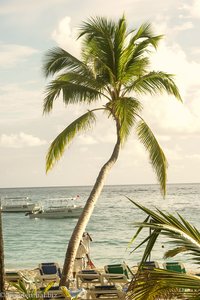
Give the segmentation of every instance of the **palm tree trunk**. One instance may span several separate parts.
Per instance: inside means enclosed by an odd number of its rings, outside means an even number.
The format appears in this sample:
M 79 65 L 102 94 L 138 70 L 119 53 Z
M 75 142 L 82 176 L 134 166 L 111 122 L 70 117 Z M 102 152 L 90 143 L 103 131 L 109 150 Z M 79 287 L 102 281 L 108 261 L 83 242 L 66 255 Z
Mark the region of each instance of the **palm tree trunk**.
M 119 130 L 117 130 L 117 141 L 114 148 L 113 152 L 109 160 L 105 163 L 101 169 L 94 185 L 83 210 L 75 227 L 69 242 L 66 254 L 61 278 L 60 282 L 60 286 L 65 285 L 69 286 L 69 279 L 72 272 L 73 267 L 76 254 L 82 235 L 89 221 L 97 201 L 103 188 L 105 181 L 108 175 L 110 170 L 115 163 L 118 158 L 120 149 L 121 141 L 120 142 Z
M 5 292 L 5 288 L 4 273 L 4 253 L 3 238 L 2 215 L 1 208 L 0 211 L 0 297 L 2 300 L 6 300 Z M 1 207 L 1 203 L 0 201 L 0 205 Z

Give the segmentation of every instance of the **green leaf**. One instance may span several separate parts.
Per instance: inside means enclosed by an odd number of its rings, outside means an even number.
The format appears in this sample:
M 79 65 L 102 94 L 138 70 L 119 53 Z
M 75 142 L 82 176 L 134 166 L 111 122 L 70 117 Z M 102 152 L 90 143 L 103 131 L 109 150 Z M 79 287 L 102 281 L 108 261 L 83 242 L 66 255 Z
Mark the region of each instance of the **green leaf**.
M 46 171 L 47 171 L 52 168 L 56 161 L 58 161 L 62 155 L 65 149 L 77 134 L 82 131 L 85 131 L 93 125 L 95 121 L 96 120 L 95 115 L 92 111 L 89 111 L 74 121 L 61 132 L 51 144 L 46 158 Z
M 133 90 L 138 93 L 145 94 L 149 93 L 153 95 L 160 93 L 160 94 L 164 91 L 171 95 L 175 96 L 179 101 L 182 101 L 178 88 L 173 80 L 174 75 L 165 73 L 160 71 L 157 72 L 153 71 L 155 72 L 151 72 L 146 75 L 140 77 L 131 84 L 129 85 L 128 89 L 129 91 Z
M 114 117 L 119 125 L 119 128 L 120 136 L 122 144 L 126 141 L 130 133 L 130 131 L 133 127 L 135 123 L 137 115 L 141 111 L 142 107 L 140 102 L 137 99 L 129 97 L 124 97 L 117 100 L 108 103 L 108 107 L 109 107 Z
M 149 154 L 150 161 L 154 170 L 156 174 L 161 187 L 161 191 L 165 197 L 166 191 L 166 185 L 167 175 L 166 171 L 168 166 L 166 158 L 163 151 L 160 146 L 153 133 L 146 123 L 142 120 L 138 123 L 136 130 L 137 130 L 137 134 L 140 141 L 148 152 Z

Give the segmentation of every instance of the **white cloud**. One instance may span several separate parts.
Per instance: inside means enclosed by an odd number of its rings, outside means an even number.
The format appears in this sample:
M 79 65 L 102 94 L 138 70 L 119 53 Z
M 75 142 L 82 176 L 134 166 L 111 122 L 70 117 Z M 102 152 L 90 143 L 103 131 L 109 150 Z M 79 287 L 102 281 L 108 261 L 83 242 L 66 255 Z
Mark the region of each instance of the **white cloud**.
M 185 22 L 180 25 L 175 26 L 173 27 L 173 31 L 176 32 L 184 31 L 190 29 L 194 27 L 194 24 L 193 23 L 188 21 L 189 22 Z
M 38 52 L 37 50 L 27 46 L 18 45 L 14 44 L 4 44 L 0 43 L 0 66 L 5 68 L 10 67 L 15 65 L 19 62 L 24 61 L 29 57 L 34 54 Z
M 0 14 L 2 15 L 15 14 L 19 14 L 23 15 L 25 13 L 29 12 L 29 17 L 31 17 L 31 15 L 35 17 L 35 13 L 37 13 L 37 14 L 42 11 L 48 9 L 46 8 L 50 9 L 51 6 L 58 6 L 60 3 L 65 2 L 69 2 L 66 0 L 52 0 L 44 1 L 38 0 L 30 1 L 24 0 L 20 0 L 20 4 L 19 5 L 19 0 L 14 0 L 10 1 L 5 1 L 5 3 L 1 3 L 0 6 Z
M 36 117 L 42 117 L 42 93 L 39 88 L 34 90 L 35 85 L 33 85 L 32 90 L 29 90 L 24 87 L 24 85 L 10 84 L 5 85 L 0 85 L 0 94 L 1 98 L 0 105 L 0 123 L 8 123 L 10 124 L 16 121 L 21 120 L 19 121 L 26 120 L 30 120 Z
M 182 9 L 186 11 L 190 17 L 196 18 L 200 18 L 200 1 L 198 0 L 192 0 L 194 1 L 190 1 L 190 4 L 186 4 L 182 6 Z
M 200 160 L 200 154 L 193 154 L 191 155 L 186 155 L 185 157 L 188 159 L 196 160 Z
M 40 146 L 46 144 L 46 142 L 45 140 L 41 140 L 37 137 L 21 132 L 18 134 L 9 134 L 11 135 L 2 134 L 0 137 L 0 146 L 4 148 L 18 148 L 31 147 L 35 147 Z
M 56 41 L 59 46 L 67 51 L 76 57 L 78 57 L 80 54 L 80 42 L 81 41 L 77 40 L 77 34 L 76 30 L 72 29 L 70 23 L 71 25 L 71 18 L 67 16 L 66 17 L 62 19 L 59 23 L 57 28 L 53 31 L 52 36 L 52 38 Z
M 187 56 L 179 44 L 174 44 L 170 46 L 166 42 L 162 42 L 159 49 L 152 57 L 152 66 L 154 70 L 161 70 L 175 75 L 175 81 L 179 88 L 183 100 L 183 104 L 172 99 L 168 96 L 162 95 L 159 97 L 151 97 L 148 101 L 148 105 L 144 105 L 147 116 L 148 117 L 152 116 L 152 110 L 155 117 L 154 119 L 155 127 L 164 129 L 171 132 L 184 134 L 191 133 L 200 132 L 200 109 L 199 94 L 200 84 L 199 80 L 200 76 L 200 63 L 189 61 Z
M 95 138 L 89 135 L 81 135 L 78 137 L 78 141 L 77 142 L 81 145 L 86 145 L 84 146 L 88 145 L 92 145 L 97 144 L 97 142 Z

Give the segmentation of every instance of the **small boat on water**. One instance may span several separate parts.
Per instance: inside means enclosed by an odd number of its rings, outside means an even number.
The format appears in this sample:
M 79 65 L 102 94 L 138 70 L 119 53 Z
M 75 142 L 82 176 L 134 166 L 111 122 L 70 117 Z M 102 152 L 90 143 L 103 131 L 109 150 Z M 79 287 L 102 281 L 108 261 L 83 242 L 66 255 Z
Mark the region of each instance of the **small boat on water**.
M 2 200 L 1 201 L 1 206 L 0 208 L 2 212 L 10 213 L 25 212 L 31 212 L 39 207 L 38 206 L 38 205 L 34 203 L 30 202 L 30 201 L 29 197 L 15 197 L 9 198 L 7 197 Z
M 77 198 L 70 198 L 66 199 L 51 199 L 47 201 L 46 205 L 41 206 L 41 208 L 37 210 L 33 210 L 33 211 L 27 214 L 31 219 L 36 218 L 56 219 L 69 218 L 75 218 L 79 217 L 82 212 L 83 208 L 84 207 L 74 204 L 69 204 L 70 199 L 71 200 L 75 200 Z

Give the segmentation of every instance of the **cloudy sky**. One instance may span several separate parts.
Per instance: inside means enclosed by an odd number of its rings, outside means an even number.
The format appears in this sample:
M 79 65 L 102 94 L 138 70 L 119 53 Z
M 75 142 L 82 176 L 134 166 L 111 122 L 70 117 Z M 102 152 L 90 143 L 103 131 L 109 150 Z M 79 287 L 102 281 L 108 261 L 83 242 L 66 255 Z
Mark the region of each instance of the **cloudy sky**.
M 76 41 L 77 29 L 81 23 L 89 17 L 100 15 L 115 19 L 119 18 L 124 13 L 131 28 L 136 28 L 145 21 L 151 22 L 156 33 L 165 35 L 157 52 L 152 55 L 152 69 L 165 71 L 176 74 L 176 82 L 180 90 L 183 100 L 183 104 L 177 102 L 174 98 L 164 95 L 157 97 L 144 97 L 143 102 L 145 119 L 152 129 L 165 152 L 169 163 L 168 174 L 168 183 L 174 183 L 199 182 L 200 166 L 200 41 L 199 37 L 200 25 L 200 0 L 169 0 L 165 1 L 155 0 L 83 0 L 36 0 L 32 1 L 22 0 L 0 0 L 0 161 L 0 187 L 56 186 L 68 185 L 92 185 L 101 165 L 109 158 L 115 139 L 115 131 L 113 125 L 100 116 L 94 130 L 79 136 L 71 145 L 61 160 L 50 173 L 45 174 L 45 156 L 50 143 L 63 128 L 75 118 L 84 111 L 83 107 L 64 107 L 61 101 L 57 101 L 53 112 L 47 116 L 42 116 L 42 108 L 45 86 L 48 82 L 42 75 L 42 61 L 47 50 L 58 45 L 74 55 L 79 56 L 80 44 Z M 130 137 L 108 179 L 107 184 L 123 184 L 156 183 L 155 175 L 149 163 L 148 156 L 133 133 Z

